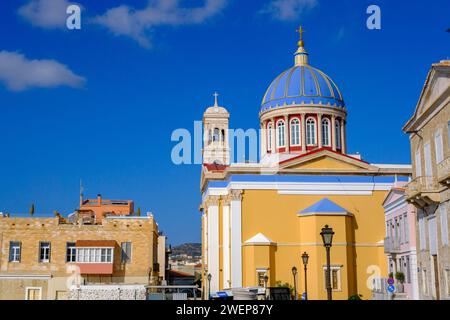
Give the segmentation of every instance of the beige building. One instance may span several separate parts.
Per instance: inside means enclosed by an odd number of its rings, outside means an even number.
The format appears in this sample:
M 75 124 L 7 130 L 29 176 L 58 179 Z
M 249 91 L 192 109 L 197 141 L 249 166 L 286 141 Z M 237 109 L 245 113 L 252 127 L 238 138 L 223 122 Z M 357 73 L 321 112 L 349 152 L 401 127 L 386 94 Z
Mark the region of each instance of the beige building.
M 405 126 L 404 131 L 410 136 L 411 152 L 413 163 L 413 180 L 406 186 L 407 200 L 418 208 L 418 212 L 416 221 L 419 292 L 420 299 L 450 299 L 450 259 L 449 236 L 448 232 L 450 205 L 449 201 L 450 195 L 449 187 L 450 183 L 450 59 L 433 64 L 428 75 L 414 114 Z
M 146 216 L 118 215 L 105 215 L 100 222 L 93 223 L 85 219 L 82 214 L 78 217 L 72 215 L 70 222 L 59 215 L 52 217 L 11 217 L 7 215 L 0 215 L 0 299 L 66 299 L 71 285 L 105 284 L 158 284 L 159 277 L 158 248 L 158 227 L 151 213 Z

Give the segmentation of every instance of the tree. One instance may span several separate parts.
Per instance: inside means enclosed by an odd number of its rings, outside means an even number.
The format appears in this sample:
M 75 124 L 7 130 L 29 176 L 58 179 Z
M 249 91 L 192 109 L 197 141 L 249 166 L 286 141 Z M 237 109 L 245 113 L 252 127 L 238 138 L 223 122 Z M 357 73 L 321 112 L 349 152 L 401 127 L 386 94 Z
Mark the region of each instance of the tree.
M 137 216 L 141 216 L 141 211 L 140 207 L 139 207 L 136 214 Z
M 35 212 L 35 207 L 34 203 L 33 203 L 30 208 L 29 212 L 30 216 L 33 216 Z

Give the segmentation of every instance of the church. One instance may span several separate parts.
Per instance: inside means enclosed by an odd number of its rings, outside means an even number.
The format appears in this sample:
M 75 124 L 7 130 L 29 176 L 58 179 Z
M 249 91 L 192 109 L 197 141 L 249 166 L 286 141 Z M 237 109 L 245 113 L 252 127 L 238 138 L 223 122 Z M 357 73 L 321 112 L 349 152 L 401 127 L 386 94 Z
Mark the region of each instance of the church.
M 333 298 L 345 300 L 359 293 L 366 299 L 371 299 L 371 276 L 387 276 L 387 265 L 384 253 L 385 224 L 383 202 L 389 190 L 399 181 L 408 181 L 412 170 L 410 165 L 372 164 L 361 156 L 347 153 L 346 119 L 347 111 L 343 96 L 335 82 L 325 73 L 309 64 L 309 59 L 300 28 L 300 38 L 292 67 L 282 72 L 268 87 L 259 109 L 260 129 L 260 160 L 256 163 L 233 163 L 230 158 L 229 112 L 217 103 L 205 111 L 203 119 L 204 141 L 201 187 L 202 201 L 200 208 L 202 215 L 203 290 L 210 293 L 234 288 L 257 287 L 274 287 L 283 282 L 294 287 L 293 266 L 298 269 L 295 286 L 299 295 L 307 290 L 309 299 L 327 299 L 326 273 L 327 265 L 326 253 L 320 233 L 326 224 L 333 229 L 334 235 L 330 256 L 330 280 Z M 309 256 L 306 289 L 301 255 L 306 252 Z

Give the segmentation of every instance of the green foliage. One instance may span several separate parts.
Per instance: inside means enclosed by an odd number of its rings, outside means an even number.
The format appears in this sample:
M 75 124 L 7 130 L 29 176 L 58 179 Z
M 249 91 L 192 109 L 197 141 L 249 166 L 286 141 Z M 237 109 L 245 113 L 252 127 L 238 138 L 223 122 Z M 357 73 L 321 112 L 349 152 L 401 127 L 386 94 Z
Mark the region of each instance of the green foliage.
M 141 211 L 140 207 L 139 207 L 136 213 L 136 215 L 140 217 L 141 215 Z
M 395 279 L 401 283 L 402 285 L 405 281 L 405 276 L 403 272 L 397 272 L 395 275 Z
M 393 274 L 391 271 L 388 275 L 389 278 L 394 278 Z
M 351 296 L 347 299 L 350 300 L 362 300 L 362 295 L 358 294 L 356 294 Z
M 294 287 L 288 283 L 287 282 L 283 283 L 281 281 L 277 281 L 275 284 L 276 287 L 280 287 L 289 288 L 292 296 L 294 296 Z
M 33 203 L 30 208 L 29 212 L 30 216 L 33 216 L 35 212 L 35 207 L 34 203 Z

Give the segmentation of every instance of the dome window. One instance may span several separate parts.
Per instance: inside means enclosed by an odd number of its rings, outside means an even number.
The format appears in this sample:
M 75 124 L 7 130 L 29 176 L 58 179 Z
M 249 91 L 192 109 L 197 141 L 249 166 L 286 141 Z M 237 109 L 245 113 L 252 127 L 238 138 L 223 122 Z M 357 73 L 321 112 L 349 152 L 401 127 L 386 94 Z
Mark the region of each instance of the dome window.
M 285 124 L 283 120 L 281 120 L 277 122 L 277 147 L 284 147 L 285 145 Z
M 300 144 L 300 122 L 298 118 L 293 118 L 290 123 L 291 141 L 291 145 L 294 146 L 299 146 Z
M 306 131 L 307 145 L 316 145 L 316 122 L 314 118 L 308 118 L 306 122 Z
M 329 119 L 325 118 L 322 121 L 322 138 L 323 146 L 330 146 L 330 123 Z

